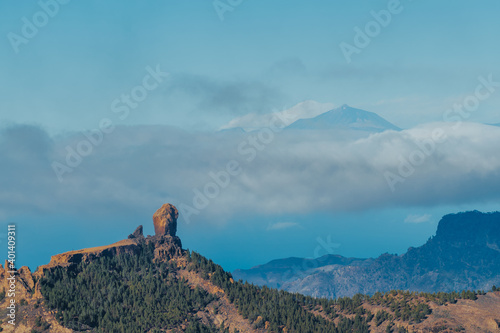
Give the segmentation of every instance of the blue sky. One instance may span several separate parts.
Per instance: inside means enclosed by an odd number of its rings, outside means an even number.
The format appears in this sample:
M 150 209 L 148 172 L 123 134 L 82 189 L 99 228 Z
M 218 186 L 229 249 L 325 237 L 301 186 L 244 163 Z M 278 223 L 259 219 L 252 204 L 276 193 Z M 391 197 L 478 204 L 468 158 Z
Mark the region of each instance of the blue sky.
M 410 127 L 422 122 L 438 119 L 436 115 L 458 97 L 472 89 L 478 76 L 498 71 L 497 61 L 500 50 L 494 41 L 498 30 L 497 16 L 498 2 L 485 1 L 480 4 L 466 2 L 401 1 L 402 10 L 360 54 L 353 55 L 351 64 L 347 64 L 339 47 L 340 42 L 353 43 L 355 26 L 362 27 L 373 19 L 370 12 L 387 9 L 387 1 L 366 1 L 361 3 L 318 1 L 314 5 L 299 1 L 244 1 L 231 12 L 226 12 L 221 23 L 211 1 L 173 1 L 124 4 L 116 1 L 79 3 L 74 1 L 61 6 L 58 13 L 26 44 L 20 45 L 18 54 L 14 53 L 7 37 L 2 39 L 2 90 L 5 96 L 0 103 L 2 122 L 39 122 L 51 130 L 91 128 L 109 109 L 110 100 L 134 86 L 142 77 L 145 67 L 160 64 L 164 70 L 172 74 L 172 80 L 163 86 L 141 106 L 141 115 L 127 119 L 128 124 L 161 123 L 199 129 L 210 129 L 240 113 L 254 112 L 268 112 L 274 107 L 290 106 L 307 99 L 358 106 L 377 112 L 402 127 Z M 209 94 L 212 89 L 252 84 L 260 98 L 256 101 L 242 100 L 249 105 L 232 105 L 229 99 L 218 104 L 202 103 L 205 96 L 194 98 L 186 85 L 195 85 L 206 83 L 200 94 Z M 35 2 L 14 3 L 2 2 L 1 34 L 6 36 L 10 31 L 19 34 L 23 25 L 21 17 L 31 18 L 41 7 Z M 486 101 L 475 118 L 480 121 L 500 121 L 494 110 L 499 98 Z
M 390 1 L 242 1 L 220 19 L 212 1 L 184 0 L 138 2 L 104 1 L 67 2 L 25 43 L 14 48 L 8 36 L 23 36 L 24 17 L 31 23 L 47 2 L 0 2 L 0 116 L 2 175 L 0 222 L 16 222 L 20 229 L 20 262 L 35 267 L 48 261 L 50 254 L 118 240 L 131 233 L 137 224 L 148 225 L 155 209 L 167 199 L 177 204 L 189 200 L 193 188 L 204 186 L 209 170 L 220 170 L 234 155 L 234 148 L 209 134 L 232 120 L 250 113 L 262 114 L 285 110 L 308 99 L 337 106 L 345 104 L 373 111 L 405 130 L 443 120 L 443 112 L 473 93 L 480 77 L 500 78 L 500 46 L 497 42 L 500 26 L 498 2 L 402 0 L 388 24 L 348 63 L 339 46 L 342 42 L 354 44 L 355 30 L 374 20 L 372 13 L 387 10 Z M 254 188 L 251 181 L 291 162 L 281 151 L 297 152 L 302 148 L 286 135 L 249 165 L 237 182 L 211 204 L 205 215 L 178 227 L 185 246 L 206 254 L 229 269 L 247 267 L 281 256 L 313 256 L 318 237 L 332 235 L 339 254 L 372 257 L 384 252 L 400 252 L 424 242 L 433 233 L 441 214 L 469 209 L 497 210 L 498 198 L 487 189 L 477 195 L 427 199 L 429 188 L 419 184 L 429 184 L 440 175 L 448 175 L 459 153 L 464 161 L 473 157 L 486 162 L 461 167 L 443 187 L 459 184 L 452 191 L 470 192 L 474 184 L 496 184 L 496 162 L 486 158 L 495 149 L 486 145 L 478 156 L 477 145 L 461 146 L 485 130 L 467 126 L 440 150 L 449 163 L 443 163 L 435 154 L 432 165 L 415 176 L 416 185 L 406 181 L 398 197 L 382 194 L 383 200 L 366 200 L 352 206 L 320 187 L 304 188 L 304 184 L 278 178 Z M 66 145 L 76 145 L 83 137 L 81 131 L 95 129 L 107 117 L 118 128 L 61 183 L 54 175 L 50 162 L 63 159 Z M 159 68 L 169 75 L 121 120 L 111 104 L 141 84 L 149 69 Z M 481 123 L 500 123 L 500 94 L 492 93 L 466 120 Z M 293 196 L 293 205 L 286 205 L 286 192 L 324 195 L 324 203 L 317 205 Z M 361 156 L 382 141 L 399 140 L 386 135 L 351 147 Z M 356 158 L 340 152 L 331 163 L 355 163 Z M 311 179 L 334 171 L 304 167 Z M 338 186 L 357 194 L 357 181 Z M 420 223 L 403 222 L 411 216 L 421 216 Z M 423 138 L 418 130 L 408 133 L 410 138 Z M 304 201 L 304 214 L 292 210 Z M 49 242 L 36 256 L 29 252 Z M 238 198 L 249 205 L 231 201 L 230 197 Z M 374 156 L 370 167 L 379 168 Z M 303 139 L 314 148 L 317 142 Z M 174 160 L 184 167 L 169 165 Z M 175 184 L 170 178 L 183 180 Z

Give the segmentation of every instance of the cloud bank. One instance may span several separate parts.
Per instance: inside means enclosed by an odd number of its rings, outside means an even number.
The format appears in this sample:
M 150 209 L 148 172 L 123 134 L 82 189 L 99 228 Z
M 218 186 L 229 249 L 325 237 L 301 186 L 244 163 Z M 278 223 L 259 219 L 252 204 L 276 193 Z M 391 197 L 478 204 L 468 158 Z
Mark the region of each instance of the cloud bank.
M 5 220 L 14 216 L 34 214 L 67 214 L 88 217 L 145 210 L 150 212 L 166 201 L 184 207 L 184 215 L 189 214 L 190 220 L 217 223 L 227 222 L 236 217 L 293 214 L 308 214 L 315 212 L 361 211 L 386 207 L 416 207 L 491 201 L 500 198 L 500 156 L 498 152 L 500 128 L 492 126 L 464 123 L 458 128 L 446 123 L 434 123 L 399 132 L 388 131 L 352 141 L 338 140 L 330 133 L 308 133 L 296 131 L 245 133 L 191 133 L 167 126 L 147 126 L 119 127 L 104 137 L 103 141 L 59 182 L 51 164 L 55 161 L 65 164 L 68 147 L 74 147 L 86 137 L 78 132 L 51 138 L 41 127 L 22 125 L 5 128 L 0 131 L 0 199 L 0 219 Z M 442 131 L 442 140 L 435 142 L 431 154 L 429 140 L 437 129 Z M 390 188 L 387 177 L 388 172 L 400 178 Z M 407 172 L 408 162 L 414 171 Z M 418 155 L 424 160 L 411 159 Z M 421 221 L 418 216 L 410 222 Z M 230 179 L 222 177 L 227 172 Z

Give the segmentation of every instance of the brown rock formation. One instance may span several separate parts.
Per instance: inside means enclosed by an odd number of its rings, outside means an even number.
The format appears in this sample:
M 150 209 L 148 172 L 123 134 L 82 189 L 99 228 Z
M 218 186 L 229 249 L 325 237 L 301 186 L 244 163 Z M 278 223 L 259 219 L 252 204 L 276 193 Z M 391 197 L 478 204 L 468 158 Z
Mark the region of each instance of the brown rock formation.
M 32 274 L 28 266 L 23 266 L 17 271 L 19 276 L 18 280 L 22 283 L 24 288 L 28 291 L 30 291 L 35 287 L 35 283 L 33 279 Z
M 154 256 L 155 260 L 163 261 L 167 261 L 175 257 L 179 257 L 183 256 L 184 252 L 182 248 L 181 240 L 177 237 L 163 237 L 160 239 L 155 241 L 155 245 Z
M 170 204 L 164 204 L 161 208 L 156 211 L 153 216 L 154 227 L 156 236 L 161 236 L 165 235 L 174 236 L 176 235 L 177 227 L 178 209 L 177 211 L 176 207 Z
M 128 238 L 110 245 L 72 251 L 52 256 L 50 262 L 46 265 L 40 266 L 33 275 L 38 278 L 42 277 L 45 271 L 58 266 L 67 267 L 84 262 L 90 262 L 95 259 L 102 257 L 108 257 L 123 254 L 129 254 L 134 255 L 140 252 L 142 246 L 145 244 L 153 243 L 155 248 L 155 260 L 163 260 L 167 261 L 174 257 L 182 256 L 183 253 L 181 240 L 176 235 L 178 211 L 172 204 L 164 204 L 161 208 L 157 210 L 153 216 L 155 230 L 156 236 L 143 237 L 143 225 L 138 226 L 134 232 L 128 236 Z M 0 274 L 3 272 L 0 264 Z
M 128 239 L 132 239 L 139 238 L 143 237 L 143 226 L 141 225 L 137 227 L 133 234 L 130 234 L 128 237 Z
M 58 266 L 64 267 L 68 267 L 75 264 L 79 264 L 81 262 L 89 262 L 100 257 L 113 256 L 126 253 L 134 255 L 140 251 L 139 242 L 134 239 L 126 239 L 110 245 L 79 250 L 66 252 L 52 256 L 49 264 L 40 266 L 34 274 L 37 278 L 41 278 L 43 276 L 46 269 L 51 269 Z

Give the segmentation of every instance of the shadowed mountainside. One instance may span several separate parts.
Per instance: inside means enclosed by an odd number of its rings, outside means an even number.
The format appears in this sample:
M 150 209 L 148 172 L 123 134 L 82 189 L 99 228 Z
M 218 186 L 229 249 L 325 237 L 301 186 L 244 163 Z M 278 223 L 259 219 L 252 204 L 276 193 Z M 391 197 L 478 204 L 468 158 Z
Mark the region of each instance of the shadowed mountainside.
M 382 292 L 396 289 L 429 292 L 465 290 L 488 290 L 494 285 L 500 285 L 500 213 L 484 213 L 474 211 L 443 216 L 438 226 L 436 235 L 419 248 L 410 248 L 401 256 L 384 254 L 375 259 L 357 259 L 331 255 L 327 255 L 317 259 L 305 259 L 295 258 L 276 260 L 269 263 L 246 270 L 237 270 L 233 272 L 234 277 L 253 283 L 318 297 L 328 297 L 333 298 L 353 295 L 357 293 L 372 294 L 378 291 Z

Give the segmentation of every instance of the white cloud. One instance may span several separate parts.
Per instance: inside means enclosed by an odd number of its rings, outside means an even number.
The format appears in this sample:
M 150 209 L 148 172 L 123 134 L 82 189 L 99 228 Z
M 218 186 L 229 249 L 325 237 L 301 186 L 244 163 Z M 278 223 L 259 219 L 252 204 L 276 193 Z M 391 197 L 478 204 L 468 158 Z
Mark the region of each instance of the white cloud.
M 220 133 L 216 135 L 189 133 L 167 126 L 147 126 L 119 127 L 88 155 L 74 171 L 64 175 L 64 181 L 60 184 L 51 166 L 51 161 L 65 162 L 67 145 L 73 147 L 86 137 L 79 133 L 51 138 L 41 128 L 24 126 L 0 130 L 0 214 L 4 219 L 27 214 L 81 216 L 90 220 L 95 216 L 143 211 L 153 211 L 163 202 L 194 206 L 195 191 L 203 192 L 215 183 L 212 177 L 225 170 L 229 161 L 236 160 L 242 169 L 241 174 L 231 177 L 228 185 L 218 189 L 216 194 L 207 199 L 207 204 L 190 220 L 211 223 L 226 223 L 239 216 L 279 216 L 283 214 L 307 214 L 323 212 L 360 211 L 385 207 L 430 207 L 439 205 L 487 202 L 500 199 L 500 156 L 497 151 L 500 140 L 500 127 L 464 123 L 456 130 L 452 124 L 434 123 L 399 132 L 388 131 L 357 140 L 348 141 L 334 139 L 331 133 L 302 133 L 284 131 L 276 134 L 271 142 L 255 150 L 255 158 L 249 162 L 250 154 L 239 152 L 238 147 L 243 143 L 247 149 L 252 147 L 248 140 L 249 136 L 257 137 L 257 133 Z M 432 150 L 404 181 L 396 184 L 392 193 L 384 176 L 387 171 L 398 174 L 404 160 L 426 147 L 433 131 L 439 127 L 448 135 L 445 141 L 433 145 Z
M 289 126 L 292 122 L 300 119 L 311 118 L 315 117 L 334 108 L 334 104 L 330 103 L 320 103 L 312 100 L 308 100 L 300 103 L 291 108 L 274 113 L 260 114 L 250 113 L 232 120 L 227 124 L 221 127 L 221 129 L 227 129 L 240 127 L 247 131 L 254 130 L 270 126 L 271 120 L 278 116 L 279 118 L 293 119 L 293 121 L 284 125 Z M 280 117 L 280 115 L 287 115 L 287 117 Z
M 420 223 L 429 222 L 431 217 L 431 215 L 429 214 L 417 215 L 413 215 L 411 214 L 407 216 L 404 221 L 406 223 Z
M 299 224 L 294 222 L 277 222 L 279 223 L 275 223 L 268 226 L 267 229 L 268 231 L 273 230 L 281 230 L 290 228 L 294 227 L 299 226 Z

